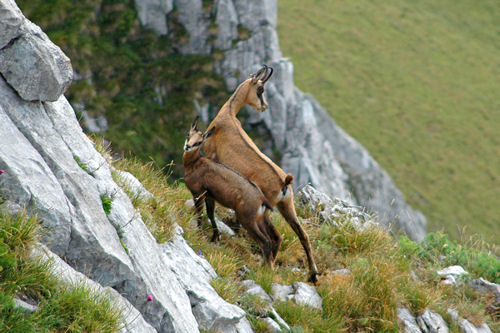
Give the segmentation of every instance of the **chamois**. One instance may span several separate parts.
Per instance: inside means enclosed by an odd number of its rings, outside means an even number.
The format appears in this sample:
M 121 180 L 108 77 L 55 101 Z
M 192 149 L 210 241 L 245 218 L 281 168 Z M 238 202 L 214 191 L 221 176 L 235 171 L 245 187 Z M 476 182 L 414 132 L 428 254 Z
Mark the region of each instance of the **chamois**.
M 219 232 L 214 217 L 214 200 L 222 205 L 235 211 L 237 219 L 250 235 L 260 246 L 262 250 L 264 261 L 272 268 L 275 259 L 282 240 L 281 236 L 269 219 L 269 212 L 271 208 L 261 190 L 252 182 L 234 170 L 220 163 L 201 155 L 200 147 L 203 143 L 214 131 L 214 127 L 203 134 L 196 126 L 198 116 L 191 126 L 189 133 L 184 146 L 183 162 L 185 170 L 185 184 L 193 196 L 198 217 L 198 224 L 201 224 L 201 217 L 203 201 L 205 201 L 207 214 L 211 222 L 213 230 L 212 242 L 219 238 Z
M 214 130 L 213 134 L 204 144 L 204 152 L 210 157 L 234 169 L 252 181 L 259 187 L 272 207 L 277 207 L 280 213 L 298 236 L 306 253 L 311 274 L 308 281 L 316 283 L 318 271 L 314 260 L 309 238 L 298 220 L 295 209 L 292 188 L 293 176 L 286 173 L 261 152 L 243 129 L 240 122 L 236 116 L 241 107 L 246 104 L 252 106 L 260 112 L 266 111 L 268 105 L 264 96 L 264 85 L 274 72 L 272 68 L 266 65 L 238 86 L 233 94 L 223 106 L 206 130 Z

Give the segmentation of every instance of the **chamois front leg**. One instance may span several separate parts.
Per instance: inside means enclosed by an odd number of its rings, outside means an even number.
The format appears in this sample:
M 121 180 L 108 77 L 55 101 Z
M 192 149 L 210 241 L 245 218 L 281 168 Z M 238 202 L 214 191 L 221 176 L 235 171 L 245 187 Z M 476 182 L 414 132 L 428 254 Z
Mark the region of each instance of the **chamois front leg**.
M 211 242 L 216 242 L 220 239 L 220 235 L 214 216 L 215 201 L 212 198 L 208 197 L 205 200 L 206 208 L 208 217 L 211 222 L 213 231 L 213 235 L 211 239 Z
M 197 218 L 197 223 L 199 228 L 203 227 L 202 226 L 203 208 L 203 204 L 205 197 L 202 195 L 201 197 L 194 194 L 193 195 L 194 204 Z

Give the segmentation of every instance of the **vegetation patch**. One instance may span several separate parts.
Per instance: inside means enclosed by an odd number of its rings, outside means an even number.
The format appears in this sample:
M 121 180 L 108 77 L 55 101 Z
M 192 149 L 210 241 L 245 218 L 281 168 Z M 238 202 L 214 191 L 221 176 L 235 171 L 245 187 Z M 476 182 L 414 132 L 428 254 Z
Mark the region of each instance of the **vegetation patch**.
M 295 332 L 350 331 L 398 331 L 397 307 L 402 306 L 409 308 L 416 316 L 428 309 L 438 313 L 448 320 L 452 331 L 459 332 L 445 311 L 449 308 L 456 308 L 461 316 L 475 323 L 486 322 L 493 331 L 500 329 L 497 318 L 487 308 L 494 302 L 490 297 L 473 290 L 465 282 L 455 286 L 444 285 L 436 271 L 452 264 L 461 263 L 473 278 L 489 276 L 493 280 L 491 273 L 499 263 L 494 252 L 487 252 L 486 244 L 466 240 L 460 245 L 441 234 L 431 234 L 422 243 L 414 242 L 405 237 L 394 237 L 376 225 L 368 225 L 362 231 L 355 227 L 348 218 L 339 218 L 337 226 L 320 223 L 320 218 L 309 209 L 299 209 L 298 214 L 303 225 L 310 237 L 321 276 L 316 288 L 323 300 L 322 310 L 318 310 L 298 305 L 291 301 L 275 303 L 274 307 Z M 268 328 L 260 318 L 269 315 L 267 305 L 256 297 L 244 294 L 239 281 L 252 278 L 270 295 L 272 283 L 289 284 L 307 279 L 307 261 L 299 240 L 285 221 L 276 213 L 271 213 L 271 220 L 284 238 L 274 272 L 264 266 L 259 247 L 241 230 L 237 236 L 231 237 L 223 234 L 218 244 L 211 243 L 212 228 L 205 215 L 201 228 L 197 225 L 193 211 L 184 204 L 191 196 L 181 181 L 166 181 L 165 173 L 152 164 L 123 159 L 117 162 L 141 180 L 145 186 L 159 200 L 160 196 L 168 200 L 163 215 L 169 217 L 167 224 L 178 223 L 184 230 L 184 236 L 195 251 L 209 261 L 220 276 L 210 282 L 218 293 L 229 302 L 240 306 L 245 309 L 254 330 L 265 333 Z M 153 231 L 165 226 L 166 221 L 155 217 L 147 223 Z M 221 218 L 228 216 L 227 211 L 217 205 L 216 214 Z M 350 269 L 350 274 L 336 274 L 332 271 L 343 268 Z M 467 258 L 456 262 L 455 258 Z
M 103 195 L 99 196 L 101 197 L 102 206 L 106 215 L 109 215 L 111 212 L 113 199 L 108 195 Z
M 68 286 L 57 279 L 52 273 L 51 262 L 44 262 L 28 254 L 37 241 L 41 231 L 39 225 L 40 221 L 34 216 L 30 216 L 23 212 L 18 215 L 10 215 L 0 212 L 0 332 L 114 332 L 120 329 L 122 325 L 122 312 L 114 306 L 106 295 L 100 295 L 82 286 Z M 23 299 L 29 303 L 36 304 L 38 308 L 32 314 L 14 305 L 14 298 Z

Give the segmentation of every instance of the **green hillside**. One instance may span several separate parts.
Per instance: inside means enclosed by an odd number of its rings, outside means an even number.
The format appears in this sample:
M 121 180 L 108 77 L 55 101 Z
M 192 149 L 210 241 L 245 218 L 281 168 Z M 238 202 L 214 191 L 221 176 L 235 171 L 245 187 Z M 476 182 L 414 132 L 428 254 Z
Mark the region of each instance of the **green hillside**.
M 467 233 L 477 232 L 498 243 L 500 236 L 500 84 L 500 38 L 499 1 L 407 1 L 397 0 L 381 2 L 369 1 L 279 0 L 278 29 L 283 55 L 291 58 L 295 66 L 295 83 L 301 90 L 313 94 L 330 113 L 339 125 L 364 145 L 375 158 L 389 173 L 412 206 L 422 211 L 428 219 L 430 230 L 443 229 L 454 237 L 461 226 L 467 226 Z

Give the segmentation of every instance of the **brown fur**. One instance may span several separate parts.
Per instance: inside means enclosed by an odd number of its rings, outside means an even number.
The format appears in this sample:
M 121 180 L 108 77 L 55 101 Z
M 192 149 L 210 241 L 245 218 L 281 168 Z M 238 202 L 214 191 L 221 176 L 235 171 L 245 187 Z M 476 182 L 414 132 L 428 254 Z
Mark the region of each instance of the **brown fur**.
M 205 141 L 204 151 L 209 157 L 217 160 L 236 170 L 259 186 L 268 201 L 273 207 L 277 206 L 280 212 L 298 236 L 307 256 L 310 272 L 310 281 L 316 282 L 318 273 L 308 236 L 298 221 L 294 205 L 292 188 L 293 176 L 285 172 L 260 151 L 243 129 L 240 122 L 236 116 L 241 107 L 246 104 L 252 106 L 262 113 L 268 106 L 263 94 L 259 98 L 257 91 L 265 84 L 260 80 L 255 80 L 255 74 L 241 84 L 221 109 L 209 126 L 208 130 L 215 128 L 212 136 Z
M 195 205 L 198 215 L 198 223 L 201 224 L 201 214 L 203 201 L 205 201 L 208 216 L 212 224 L 213 232 L 212 241 L 216 241 L 219 237 L 219 233 L 214 216 L 214 200 L 222 205 L 235 211 L 237 219 L 248 232 L 251 237 L 260 245 L 265 262 L 272 267 L 282 240 L 281 236 L 272 224 L 269 218 L 269 213 L 270 206 L 262 192 L 255 184 L 237 172 L 222 164 L 200 155 L 200 146 L 204 139 L 204 135 L 193 126 L 186 142 L 183 158 L 183 162 L 185 169 L 185 184 L 191 192 L 195 201 Z

